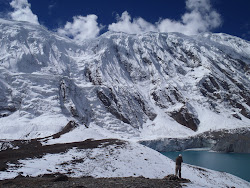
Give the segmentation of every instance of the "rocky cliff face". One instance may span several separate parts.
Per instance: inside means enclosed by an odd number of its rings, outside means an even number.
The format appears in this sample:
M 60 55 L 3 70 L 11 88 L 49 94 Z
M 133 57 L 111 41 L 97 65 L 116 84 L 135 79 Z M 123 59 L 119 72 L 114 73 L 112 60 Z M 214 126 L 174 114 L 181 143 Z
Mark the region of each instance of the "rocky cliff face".
M 4 20 L 0 19 L 0 122 L 1 130 L 0 134 L 2 138 L 36 137 L 49 135 L 58 131 L 71 120 L 77 121 L 78 125 L 91 128 L 98 127 L 115 135 L 129 137 L 175 137 L 192 135 L 212 129 L 246 127 L 250 126 L 250 43 L 239 38 L 224 34 L 216 34 L 208 33 L 196 36 L 187 36 L 177 33 L 147 33 L 139 35 L 130 35 L 122 33 L 106 33 L 95 39 L 85 41 L 81 46 L 68 39 L 63 38 L 41 27 L 30 24 Z
M 194 136 L 183 138 L 166 138 L 162 139 L 148 140 L 140 141 L 140 143 L 160 152 L 181 151 L 188 149 L 197 148 L 209 148 L 214 151 L 225 152 L 248 153 L 250 153 L 250 128 L 237 128 L 239 129 L 227 130 L 223 129 L 210 132 L 210 131 L 199 134 Z

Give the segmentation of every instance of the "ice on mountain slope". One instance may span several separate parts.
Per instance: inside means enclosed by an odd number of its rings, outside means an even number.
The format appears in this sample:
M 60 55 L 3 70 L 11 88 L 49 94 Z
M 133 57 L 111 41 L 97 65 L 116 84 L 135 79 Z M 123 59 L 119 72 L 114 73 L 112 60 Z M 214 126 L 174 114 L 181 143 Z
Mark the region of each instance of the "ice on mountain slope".
M 226 34 L 222 33 L 218 34 L 205 34 L 201 36 L 209 39 L 209 41 L 218 43 L 224 46 L 224 50 L 229 51 L 231 50 L 232 54 L 234 54 L 234 50 L 235 51 L 240 54 L 244 54 L 245 57 L 249 57 L 250 50 L 249 41 L 245 41 L 240 38 Z M 229 47 L 228 49 L 226 48 Z
M 250 111 L 249 52 L 250 46 L 249 42 L 235 37 L 223 34 L 205 34 L 191 37 L 176 33 L 149 33 L 138 35 L 132 35 L 108 32 L 93 40 L 86 40 L 83 44 L 79 45 L 68 39 L 58 36 L 42 27 L 22 22 L 7 21 L 0 19 L 0 26 L 0 88 L 0 122 L 2 139 L 31 138 L 47 136 L 57 132 L 71 120 L 76 121 L 80 126 L 72 133 L 67 133 L 74 135 L 78 131 L 88 129 L 97 130 L 96 134 L 105 137 L 152 139 L 160 137 L 184 137 L 212 129 L 245 127 L 250 125 Z M 96 135 L 88 135 L 89 139 Z

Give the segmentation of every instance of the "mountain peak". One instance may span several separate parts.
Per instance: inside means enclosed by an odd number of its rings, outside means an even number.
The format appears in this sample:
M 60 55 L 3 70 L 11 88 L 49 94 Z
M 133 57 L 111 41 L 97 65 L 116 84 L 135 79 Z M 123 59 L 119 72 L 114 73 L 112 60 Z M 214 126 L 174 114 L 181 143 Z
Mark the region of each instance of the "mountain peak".
M 136 35 L 121 33 L 108 32 L 95 39 L 87 40 L 82 44 L 77 44 L 71 40 L 61 37 L 41 26 L 26 23 L 7 21 L 0 18 L 0 56 L 0 114 L 1 134 L 2 138 L 30 138 L 46 136 L 56 133 L 71 120 L 77 122 L 81 131 L 86 129 L 97 130 L 98 134 L 106 136 L 133 138 L 179 137 L 192 135 L 212 129 L 247 127 L 250 121 L 250 95 L 249 66 L 250 43 L 239 38 L 225 34 L 206 33 L 195 36 L 187 36 L 177 33 L 157 33 L 153 32 Z M 16 133 L 12 134 L 15 128 Z

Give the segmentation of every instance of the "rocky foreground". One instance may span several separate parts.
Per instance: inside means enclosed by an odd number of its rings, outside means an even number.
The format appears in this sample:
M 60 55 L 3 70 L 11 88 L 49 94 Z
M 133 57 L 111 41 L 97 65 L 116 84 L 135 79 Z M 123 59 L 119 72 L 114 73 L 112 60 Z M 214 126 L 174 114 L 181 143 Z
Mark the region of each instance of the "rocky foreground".
M 183 179 L 179 179 L 171 180 L 171 178 L 157 179 L 152 179 L 141 177 L 136 177 L 114 178 L 95 178 L 91 177 L 73 178 L 68 178 L 67 176 L 59 174 L 52 175 L 45 175 L 41 177 L 32 178 L 30 177 L 24 177 L 20 176 L 15 178 L 16 179 L 0 181 L 0 187 L 13 188 L 28 188 L 26 187 L 33 188 L 39 187 L 48 188 L 46 187 L 53 188 L 98 188 L 112 188 L 116 187 L 123 188 L 160 188 L 158 187 L 165 188 L 177 188 L 182 187 L 181 183 L 186 183 L 190 180 Z
M 20 188 L 25 187 L 96 187 L 151 187 L 180 187 L 186 185 L 190 187 L 249 187 L 250 183 L 230 174 L 201 168 L 183 163 L 182 174 L 185 179 L 180 180 L 173 176 L 168 175 L 174 173 L 174 169 L 175 165 L 173 161 L 156 151 L 135 142 L 116 139 L 101 139 L 99 140 L 89 139 L 77 142 L 59 143 L 61 136 L 71 132 L 74 125 L 70 123 L 63 129 L 59 132 L 48 137 L 28 140 L 0 140 L 0 181 L 0 187 L 16 187 Z
M 70 173 L 66 175 L 61 173 L 45 174 L 35 177 L 24 176 L 21 172 L 19 175 L 13 179 L 8 179 L 0 181 L 0 187 L 15 188 L 26 188 L 39 187 L 66 188 L 64 187 L 73 188 L 95 188 L 100 187 L 104 188 L 119 187 L 123 188 L 128 187 L 140 188 L 144 187 L 182 187 L 180 183 L 187 183 L 191 181 L 184 179 L 179 179 L 172 175 L 168 176 L 163 179 L 153 179 L 142 177 L 130 177 L 108 178 L 95 178 L 90 176 L 78 177 L 79 178 L 69 177 Z M 12 141 L 8 143 L 2 144 L 2 149 L 6 149 L 0 152 L 0 171 L 8 171 L 8 164 L 13 163 L 11 164 L 20 165 L 19 161 L 20 159 L 35 158 L 40 158 L 44 155 L 49 153 L 51 154 L 64 152 L 73 147 L 77 147 L 79 149 L 91 149 L 103 147 L 107 147 L 109 145 L 123 146 L 126 143 L 123 141 L 114 139 L 98 140 L 88 140 L 81 142 L 76 143 L 60 144 L 50 145 L 44 146 L 40 143 L 41 139 L 35 139 L 27 141 L 21 140 Z M 55 135 L 52 137 L 56 137 Z
M 18 161 L 22 159 L 33 158 L 42 158 L 44 155 L 49 154 L 63 153 L 72 148 L 85 149 L 92 149 L 97 148 L 106 147 L 110 145 L 122 146 L 125 145 L 125 141 L 118 140 L 114 139 L 92 140 L 86 140 L 81 142 L 69 143 L 61 144 L 47 145 L 43 146 L 40 141 L 42 140 L 38 139 L 33 139 L 31 140 L 16 140 L 8 142 L 4 142 L 1 147 L 6 150 L 4 150 L 0 152 L 0 171 L 5 171 L 7 170 L 7 166 L 9 163 L 16 164 L 18 165 Z M 80 162 L 82 161 L 78 161 L 76 162 Z

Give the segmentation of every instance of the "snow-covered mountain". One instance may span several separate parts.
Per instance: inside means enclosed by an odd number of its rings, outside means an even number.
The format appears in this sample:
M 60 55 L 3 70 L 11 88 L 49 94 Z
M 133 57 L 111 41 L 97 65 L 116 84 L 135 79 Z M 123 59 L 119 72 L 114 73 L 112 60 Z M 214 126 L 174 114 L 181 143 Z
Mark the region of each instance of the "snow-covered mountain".
M 196 36 L 187 36 L 177 33 L 147 33 L 139 35 L 132 35 L 108 32 L 95 39 L 87 40 L 82 44 L 60 36 L 39 25 L 0 19 L 0 149 L 1 153 L 0 168 L 0 179 L 10 179 L 19 175 L 28 176 L 36 176 L 49 173 L 62 173 L 75 177 L 87 176 L 100 177 L 115 177 L 142 176 L 152 178 L 162 178 L 166 175 L 174 172 L 174 162 L 157 152 L 134 141 L 164 138 L 177 138 L 195 135 L 209 130 L 245 128 L 250 126 L 250 42 L 225 34 L 216 34 L 208 33 Z M 191 180 L 190 187 L 249 187 L 249 183 L 230 174 L 199 168 L 191 165 L 183 164 L 183 176 Z M 105 138 L 118 138 L 121 140 L 103 139 Z M 28 139 L 26 140 L 12 140 L 10 139 Z
M 17 139 L 42 137 L 51 135 L 58 132 L 70 121 L 76 121 L 76 128 L 66 137 L 71 141 L 89 138 L 93 135 L 97 138 L 113 137 L 120 138 L 149 139 L 190 136 L 210 130 L 249 127 L 250 123 L 250 42 L 225 34 L 217 34 L 207 33 L 195 36 L 188 36 L 178 33 L 156 33 L 152 32 L 138 35 L 108 32 L 95 39 L 87 40 L 81 44 L 57 35 L 43 27 L 23 22 L 17 22 L 0 19 L 0 139 Z

